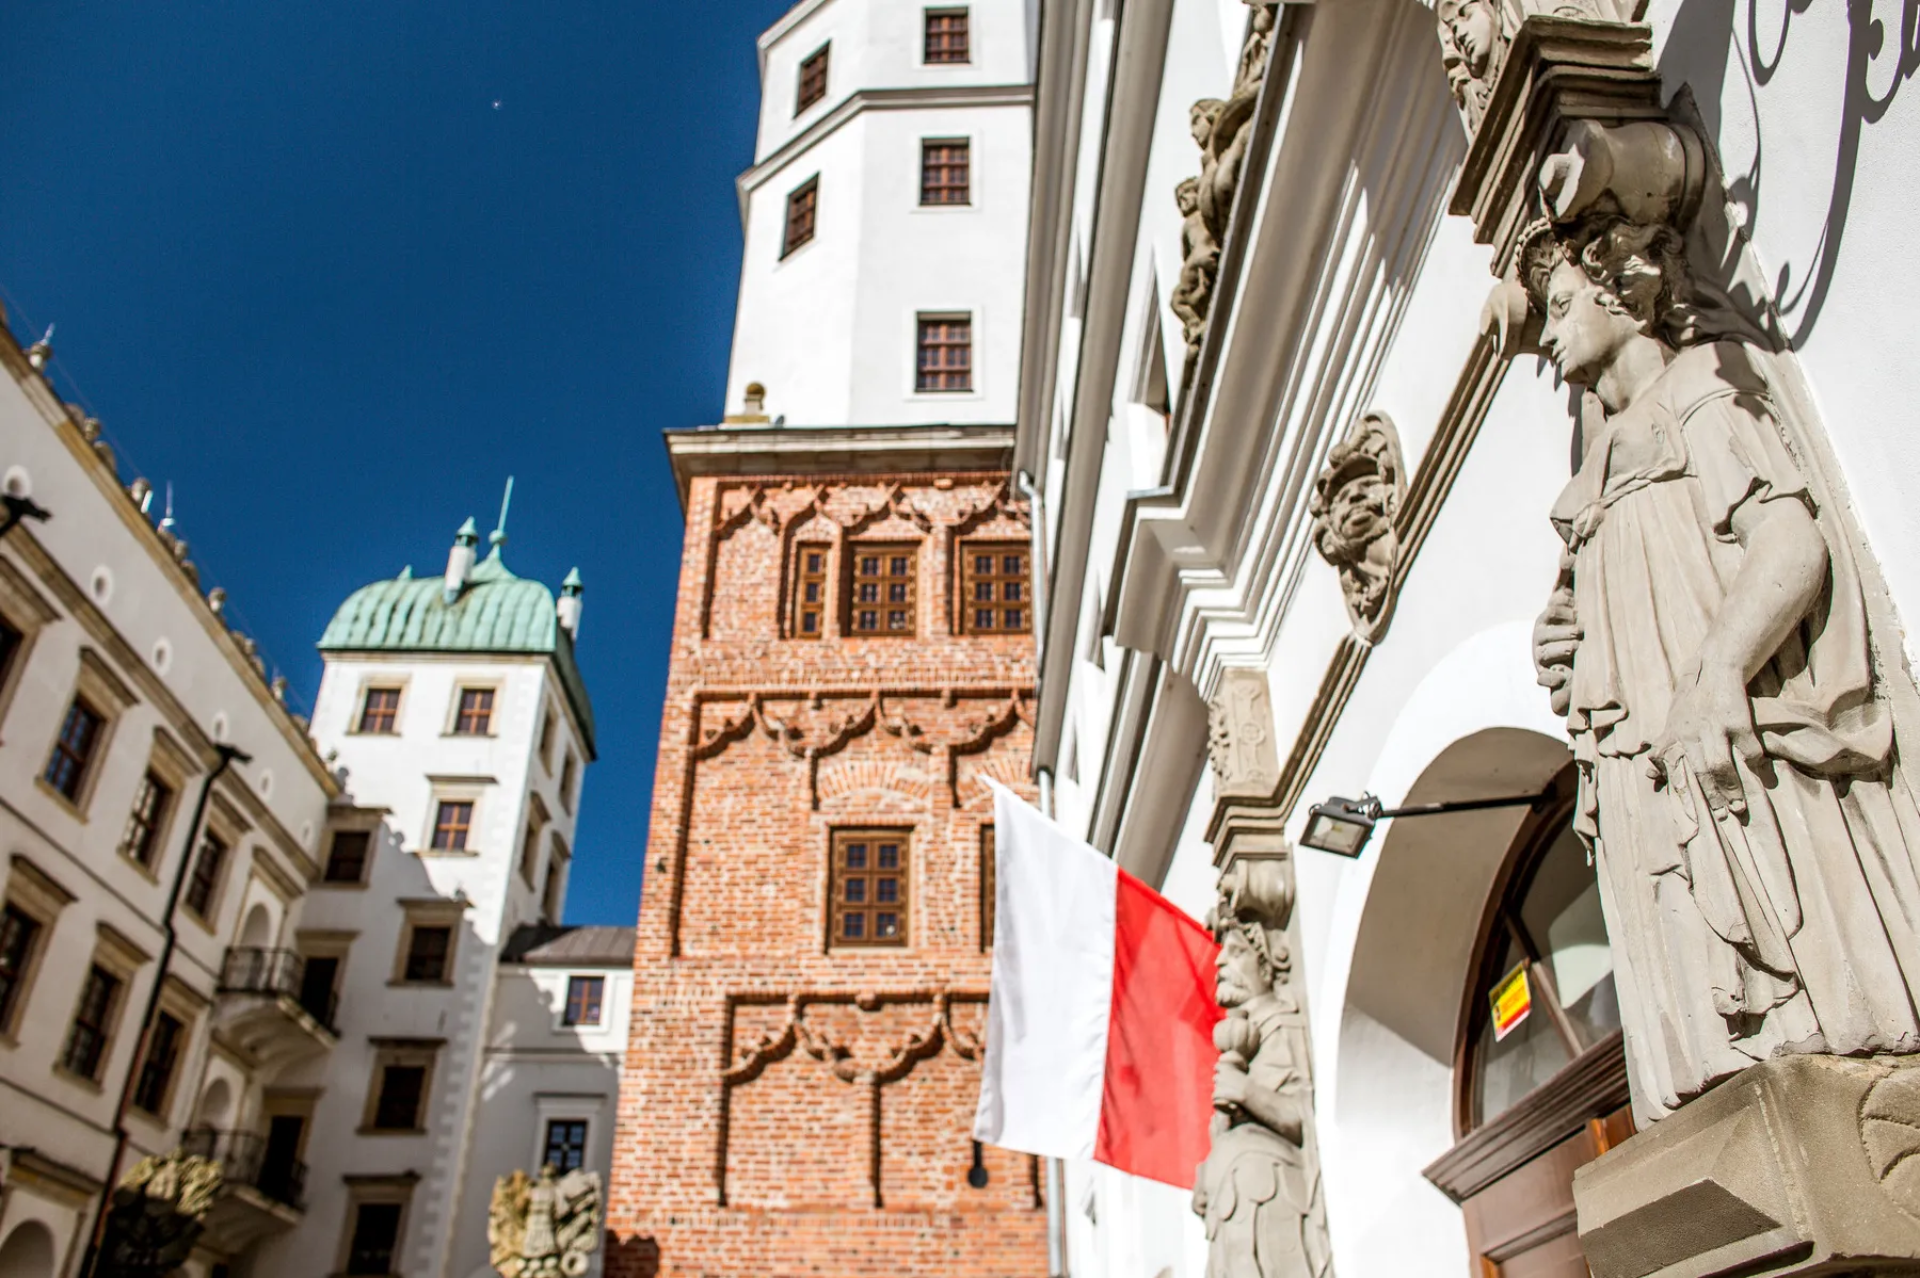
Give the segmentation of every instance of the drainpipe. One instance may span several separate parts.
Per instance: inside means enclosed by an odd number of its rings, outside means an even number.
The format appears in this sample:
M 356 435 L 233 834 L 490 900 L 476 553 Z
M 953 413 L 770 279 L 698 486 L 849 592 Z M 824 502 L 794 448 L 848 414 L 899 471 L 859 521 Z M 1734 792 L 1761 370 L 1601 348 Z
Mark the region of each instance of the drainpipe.
M 1065 1204 L 1064 1166 L 1061 1159 L 1049 1157 L 1044 1159 L 1045 1189 L 1045 1204 L 1047 1216 L 1048 1278 L 1068 1278 L 1066 1247 L 1066 1228 L 1067 1220 Z M 1040 812 L 1050 820 L 1054 815 L 1052 770 L 1043 768 L 1037 771 Z
M 195 859 L 213 786 L 232 764 L 251 762 L 251 756 L 229 744 L 216 744 L 218 761 L 205 780 L 189 825 L 184 855 L 173 879 L 163 919 L 163 941 L 128 1072 L 124 1080 L 115 1113 L 115 1145 L 86 1252 L 79 1273 L 81 1278 L 95 1278 L 113 1190 L 116 1186 L 129 1135 L 124 1122 L 136 1081 L 144 1062 L 165 981 L 177 941 L 174 919 L 189 871 Z

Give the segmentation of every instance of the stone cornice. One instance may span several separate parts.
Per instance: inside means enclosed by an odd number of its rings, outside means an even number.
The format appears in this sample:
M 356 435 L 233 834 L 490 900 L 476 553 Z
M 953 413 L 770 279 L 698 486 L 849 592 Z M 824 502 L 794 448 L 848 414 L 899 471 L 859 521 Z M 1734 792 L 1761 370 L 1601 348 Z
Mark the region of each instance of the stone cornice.
M 925 426 L 825 427 L 709 427 L 663 431 L 684 516 L 691 480 L 697 476 L 753 476 L 888 475 L 971 471 L 1005 473 L 1014 441 L 1011 426 L 933 425 Z

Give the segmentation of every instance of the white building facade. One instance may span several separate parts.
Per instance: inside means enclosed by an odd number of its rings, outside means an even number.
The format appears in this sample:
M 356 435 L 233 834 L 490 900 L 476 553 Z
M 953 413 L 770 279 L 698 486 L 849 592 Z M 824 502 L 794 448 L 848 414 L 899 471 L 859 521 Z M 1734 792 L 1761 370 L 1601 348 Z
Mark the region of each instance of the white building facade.
M 1417 0 L 1266 6 L 1232 0 L 1045 5 L 1040 33 L 1033 215 L 1016 463 L 1041 491 L 1036 557 L 1049 588 L 1035 754 L 1061 820 L 1201 918 L 1215 905 L 1215 862 L 1242 803 L 1281 823 L 1293 844 L 1292 983 L 1310 1024 L 1313 1110 L 1325 1226 L 1340 1275 L 1584 1273 L 1571 1192 L 1572 1171 L 1634 1130 L 1593 873 L 1568 829 L 1572 777 L 1566 730 L 1535 677 L 1532 630 L 1560 570 L 1562 542 L 1546 516 L 1579 458 L 1573 391 L 1487 300 L 1507 268 L 1486 116 L 1557 120 L 1550 94 L 1500 98 L 1501 58 L 1544 57 L 1515 36 L 1538 4 L 1442 4 L 1448 26 Z M 1901 618 L 1920 608 L 1912 504 L 1900 496 L 1914 458 L 1904 336 L 1920 255 L 1897 223 L 1916 178 L 1920 108 L 1889 10 L 1655 1 L 1572 7 L 1634 46 L 1646 103 L 1599 113 L 1604 123 L 1655 117 L 1694 129 L 1716 167 L 1700 216 L 1737 234 L 1721 242 L 1757 330 L 1775 403 L 1809 443 L 1797 459 L 1853 540 L 1895 717 L 1912 701 Z M 1197 1278 L 1207 1247 L 1186 1194 L 1087 1166 L 1069 1172 L 1069 1267 L 1076 1276 Z M 1367 567 L 1324 557 L 1327 502 L 1344 482 L 1328 461 L 1342 443 L 1371 448 L 1391 542 L 1378 544 L 1383 609 L 1359 608 Z M 1313 803 L 1368 793 L 1390 805 L 1548 794 L 1538 811 L 1514 807 L 1382 824 L 1357 860 L 1297 846 Z M 1191 353 L 1182 320 L 1198 255 L 1176 187 L 1228 164 L 1208 300 Z M 1509 974 L 1508 919 L 1539 931 L 1530 1022 L 1497 1039 L 1489 1000 Z M 1230 155 L 1200 147 L 1259 38 L 1271 42 Z M 1232 761 L 1236 722 L 1266 739 L 1253 788 L 1228 796 L 1208 762 L 1210 715 L 1216 764 Z M 1548 124 L 1516 151 L 1565 142 Z

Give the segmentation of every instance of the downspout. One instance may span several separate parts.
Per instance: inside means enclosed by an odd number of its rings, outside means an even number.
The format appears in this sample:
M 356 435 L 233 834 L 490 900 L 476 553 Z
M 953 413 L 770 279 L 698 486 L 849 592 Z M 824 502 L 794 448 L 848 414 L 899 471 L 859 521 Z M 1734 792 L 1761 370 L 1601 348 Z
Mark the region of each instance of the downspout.
M 81 1278 L 95 1278 L 112 1195 L 129 1138 L 124 1122 L 137 1078 L 143 1066 L 170 963 L 178 942 L 174 919 L 187 877 L 195 859 L 213 786 L 234 762 L 251 762 L 251 756 L 229 744 L 216 744 L 218 761 L 205 780 L 188 828 L 188 837 L 180 864 L 175 873 L 162 919 L 163 941 L 131 1061 L 116 1106 L 114 1128 L 115 1144 L 88 1245 L 79 1273 Z

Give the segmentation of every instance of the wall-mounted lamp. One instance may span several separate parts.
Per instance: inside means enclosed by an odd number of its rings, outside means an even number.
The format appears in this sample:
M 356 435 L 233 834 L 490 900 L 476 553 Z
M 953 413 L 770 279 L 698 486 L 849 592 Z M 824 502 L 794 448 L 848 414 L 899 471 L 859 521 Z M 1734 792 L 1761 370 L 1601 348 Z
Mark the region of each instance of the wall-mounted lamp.
M 1385 808 L 1377 797 L 1365 793 L 1359 800 L 1335 797 L 1310 808 L 1307 827 L 1300 839 L 1304 846 L 1354 859 L 1360 856 L 1377 822 L 1388 819 L 1480 810 L 1525 805 L 1537 810 L 1554 796 L 1550 789 L 1539 794 L 1412 805 L 1390 809 Z

